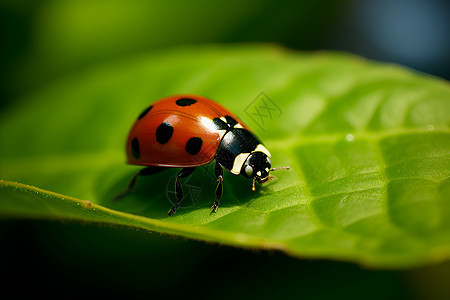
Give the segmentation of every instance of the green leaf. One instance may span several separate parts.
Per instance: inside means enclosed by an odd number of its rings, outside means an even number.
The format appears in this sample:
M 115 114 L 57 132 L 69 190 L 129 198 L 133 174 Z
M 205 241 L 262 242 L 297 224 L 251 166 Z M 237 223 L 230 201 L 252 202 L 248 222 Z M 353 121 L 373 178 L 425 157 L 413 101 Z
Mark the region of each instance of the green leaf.
M 136 227 L 235 246 L 282 250 L 296 257 L 339 259 L 381 268 L 405 268 L 445 260 L 450 256 L 450 88 L 447 82 L 395 66 L 370 62 L 342 53 L 299 53 L 262 45 L 222 47 L 208 46 L 166 50 L 73 75 L 29 96 L 2 113 L 0 121 L 0 178 L 0 215 L 4 218 L 38 218 L 102 222 Z M 209 213 L 214 199 L 215 182 L 212 165 L 202 166 L 184 182 L 186 198 L 176 215 L 168 218 L 167 213 L 174 200 L 173 184 L 177 169 L 171 169 L 157 175 L 140 178 L 135 192 L 118 202 L 111 201 L 112 197 L 125 188 L 129 179 L 140 167 L 125 165 L 124 143 L 131 125 L 142 110 L 156 99 L 179 92 L 205 95 L 225 105 L 241 117 L 272 151 L 272 166 L 290 165 L 292 169 L 273 172 L 277 179 L 252 191 L 250 180 L 225 172 L 224 195 L 217 213 Z

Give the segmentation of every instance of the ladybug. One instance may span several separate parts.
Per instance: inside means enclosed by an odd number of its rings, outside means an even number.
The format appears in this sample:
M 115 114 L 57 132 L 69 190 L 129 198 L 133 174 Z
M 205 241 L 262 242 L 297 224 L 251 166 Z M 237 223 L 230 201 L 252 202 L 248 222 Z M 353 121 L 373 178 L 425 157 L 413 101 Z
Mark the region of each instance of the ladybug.
M 127 160 L 129 164 L 146 166 L 133 176 L 126 191 L 116 196 L 115 199 L 121 198 L 134 190 L 138 176 L 148 176 L 159 172 L 167 168 L 182 168 L 175 179 L 175 186 L 176 204 L 168 211 L 169 216 L 175 214 L 180 205 L 183 198 L 183 192 L 180 180 L 192 174 L 195 168 L 209 163 L 215 159 L 215 174 L 218 183 L 215 192 L 216 199 L 211 209 L 216 212 L 223 193 L 223 168 L 235 175 L 240 175 L 253 180 L 252 190 L 255 190 L 255 181 L 262 184 L 273 177 L 269 172 L 278 169 L 289 169 L 289 167 L 271 168 L 270 152 L 249 128 L 230 111 L 206 97 L 194 95 L 179 95 L 166 97 L 155 102 L 146 108 L 138 117 L 130 131 L 126 145 Z

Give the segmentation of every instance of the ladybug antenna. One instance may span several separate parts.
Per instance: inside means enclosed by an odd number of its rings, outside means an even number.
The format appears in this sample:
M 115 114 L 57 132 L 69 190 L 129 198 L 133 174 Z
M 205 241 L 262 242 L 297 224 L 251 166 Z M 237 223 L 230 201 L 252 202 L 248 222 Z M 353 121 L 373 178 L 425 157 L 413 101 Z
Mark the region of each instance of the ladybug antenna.
M 270 171 L 280 170 L 281 169 L 285 169 L 289 170 L 291 168 L 289 166 L 285 166 L 283 167 L 279 167 L 271 168 Z
M 255 191 L 256 190 L 255 185 L 255 180 L 257 179 L 253 178 L 252 187 L 252 191 Z

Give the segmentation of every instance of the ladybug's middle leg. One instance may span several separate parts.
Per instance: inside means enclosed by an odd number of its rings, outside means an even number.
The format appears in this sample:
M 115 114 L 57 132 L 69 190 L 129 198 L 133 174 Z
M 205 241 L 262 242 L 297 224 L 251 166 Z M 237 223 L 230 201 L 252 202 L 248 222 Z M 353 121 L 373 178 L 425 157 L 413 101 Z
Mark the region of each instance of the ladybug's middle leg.
M 169 210 L 168 215 L 170 216 L 176 213 L 177 209 L 179 208 L 184 197 L 183 192 L 180 181 L 181 178 L 184 178 L 192 174 L 195 169 L 195 167 L 189 167 L 181 169 L 177 176 L 175 183 L 175 193 L 177 201 L 173 207 Z
M 222 196 L 223 192 L 223 170 L 221 166 L 216 161 L 215 170 L 215 175 L 217 179 L 218 183 L 215 190 L 216 198 L 213 206 L 211 207 L 212 211 L 212 212 L 216 212 L 219 205 L 219 201 Z

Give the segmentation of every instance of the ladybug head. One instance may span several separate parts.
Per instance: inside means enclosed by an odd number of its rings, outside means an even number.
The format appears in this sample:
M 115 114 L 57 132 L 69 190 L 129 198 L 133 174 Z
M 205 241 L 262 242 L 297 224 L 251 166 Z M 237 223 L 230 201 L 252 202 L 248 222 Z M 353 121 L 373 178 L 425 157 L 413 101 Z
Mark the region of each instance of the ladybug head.
M 261 152 L 252 152 L 248 157 L 244 163 L 241 170 L 242 175 L 248 178 L 252 178 L 260 183 L 260 184 L 266 182 L 269 178 L 269 172 L 271 169 L 271 162 L 269 157 L 265 153 Z
M 249 155 L 243 165 L 241 171 L 242 175 L 248 178 L 252 178 L 253 180 L 252 190 L 255 191 L 255 181 L 261 184 L 275 177 L 271 175 L 268 172 L 280 169 L 290 169 L 289 165 L 284 167 L 271 168 L 271 160 L 265 153 L 257 151 L 259 152 L 254 152 Z

